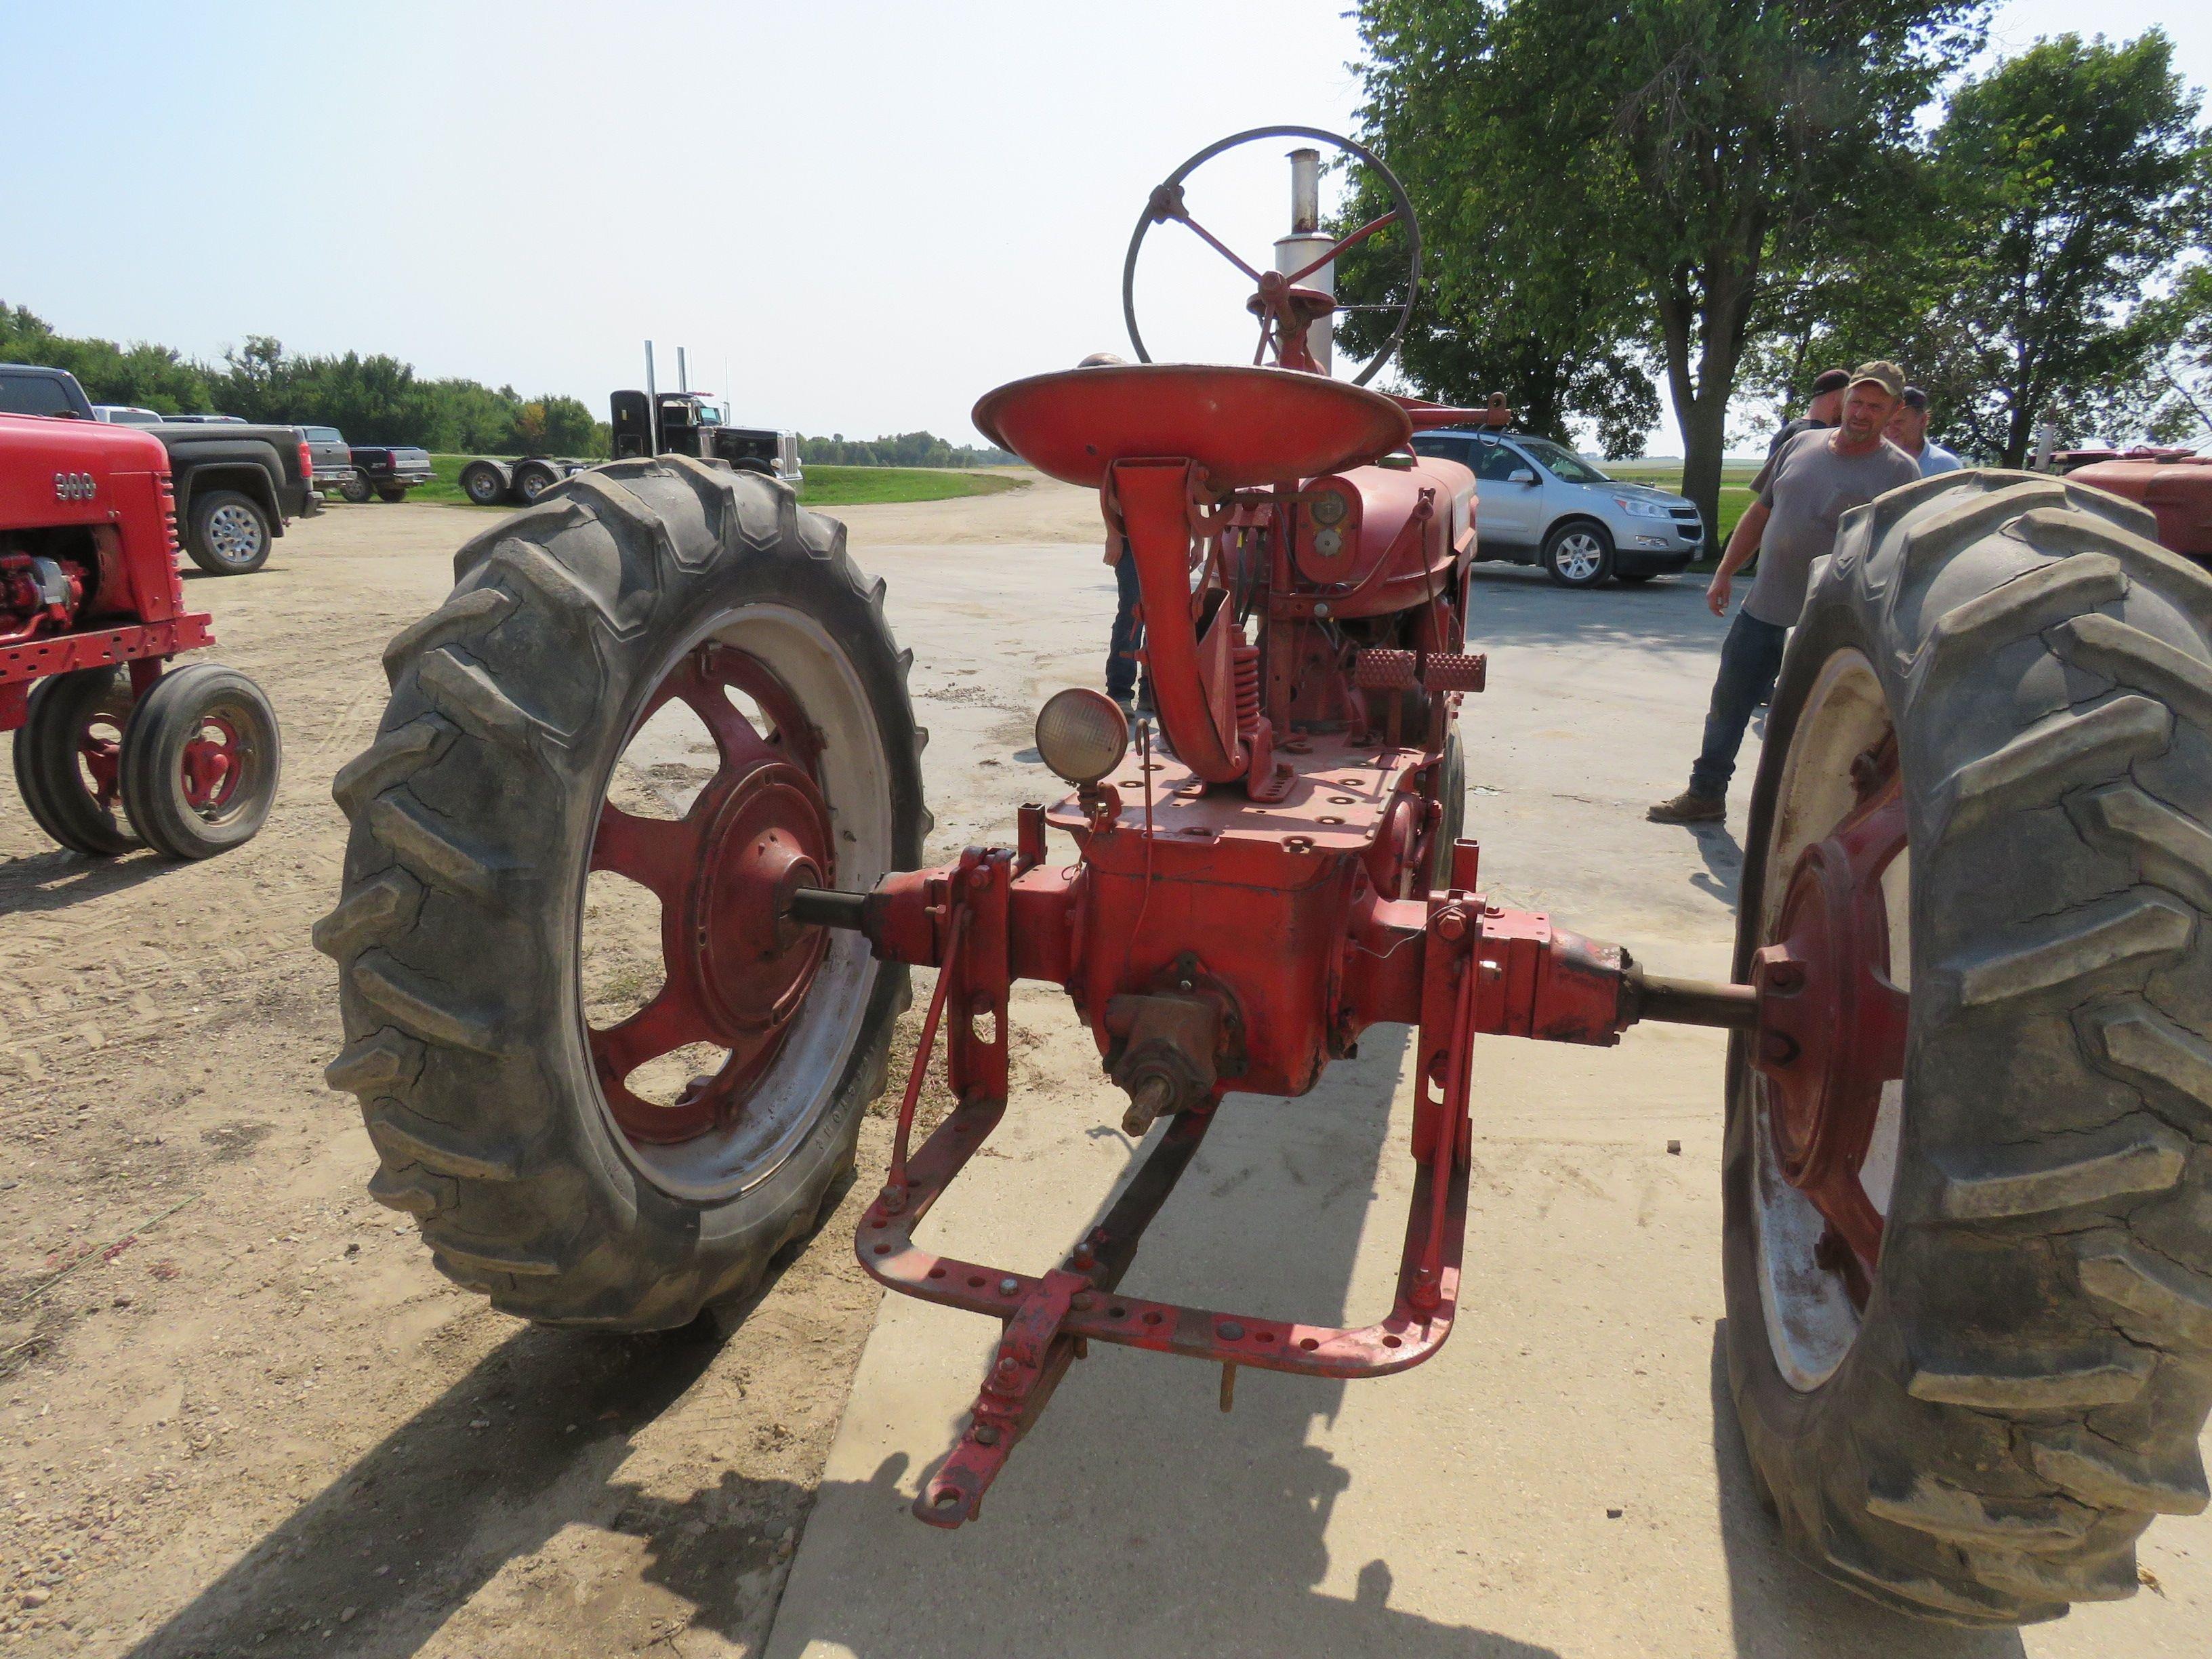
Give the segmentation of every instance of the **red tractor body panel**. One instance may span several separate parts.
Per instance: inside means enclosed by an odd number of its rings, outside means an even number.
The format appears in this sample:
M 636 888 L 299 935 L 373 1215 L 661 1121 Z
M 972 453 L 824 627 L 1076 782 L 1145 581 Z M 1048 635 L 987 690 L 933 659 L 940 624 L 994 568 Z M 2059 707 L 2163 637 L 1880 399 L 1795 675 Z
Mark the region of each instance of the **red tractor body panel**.
M 2118 459 L 2077 467 L 2067 475 L 2070 481 L 2087 483 L 2147 507 L 2158 520 L 2158 541 L 2171 550 L 2212 564 L 2212 457 L 2175 453 L 2155 459 Z
M 131 428 L 48 417 L 0 415 L 0 732 L 21 726 L 30 684 L 52 675 L 127 661 L 149 662 L 213 641 L 207 616 L 186 614 L 176 562 L 178 548 L 167 453 L 156 439 Z

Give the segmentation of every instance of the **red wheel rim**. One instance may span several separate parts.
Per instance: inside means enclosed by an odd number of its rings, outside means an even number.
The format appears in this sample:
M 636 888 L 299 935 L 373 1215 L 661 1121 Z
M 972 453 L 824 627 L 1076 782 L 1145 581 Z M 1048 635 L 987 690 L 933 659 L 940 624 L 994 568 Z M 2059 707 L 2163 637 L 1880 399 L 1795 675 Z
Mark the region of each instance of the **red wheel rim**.
M 246 747 L 234 722 L 220 714 L 211 713 L 202 719 L 198 733 L 184 745 L 179 763 L 185 799 L 197 812 L 210 816 L 224 811 L 236 793 L 245 769 Z
M 96 712 L 79 736 L 77 751 L 88 796 L 103 812 L 113 817 L 118 808 L 120 797 L 119 774 L 121 747 L 119 738 L 120 718 L 104 711 Z M 100 730 L 106 726 L 115 735 L 106 735 Z
M 1790 877 L 1774 931 L 1778 938 L 1753 958 L 1760 1016 L 1751 1063 L 1763 1076 L 1771 1141 L 1784 1178 L 1803 1193 L 1827 1224 L 1821 1263 L 1843 1273 L 1855 1300 L 1863 1304 L 1881 1246 L 1885 1221 L 1861 1180 L 1880 1115 L 1885 1085 L 1904 1076 L 1910 998 L 1891 978 L 1889 917 L 1881 876 L 1907 846 L 1906 818 L 1893 736 L 1861 756 L 1852 769 L 1858 801 L 1826 839 L 1806 848 Z
M 659 899 L 663 987 L 652 1000 L 615 1025 L 586 1032 L 596 1074 L 613 1120 L 634 1144 L 665 1146 L 712 1133 L 738 1120 L 753 1085 L 773 1060 L 827 951 L 823 929 L 791 924 L 783 914 L 794 887 L 831 885 L 836 868 L 830 814 L 815 777 L 820 740 L 788 690 L 753 656 L 712 642 L 690 652 L 664 680 L 640 715 L 640 726 L 672 700 L 680 700 L 705 724 L 717 750 L 717 769 L 679 821 L 641 817 L 603 801 L 588 868 L 623 876 Z M 696 1079 L 672 1105 L 659 1105 L 635 1093 L 626 1080 L 646 1062 L 700 1042 L 728 1051 L 714 1075 Z M 732 690 L 749 696 L 761 712 L 757 726 L 730 701 Z

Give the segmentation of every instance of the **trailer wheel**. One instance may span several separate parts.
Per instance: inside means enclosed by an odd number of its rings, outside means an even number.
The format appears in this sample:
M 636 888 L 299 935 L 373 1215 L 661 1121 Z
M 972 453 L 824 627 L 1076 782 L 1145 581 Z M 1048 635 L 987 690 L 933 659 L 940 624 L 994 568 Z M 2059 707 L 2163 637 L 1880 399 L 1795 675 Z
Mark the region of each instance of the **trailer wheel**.
M 15 779 L 27 810 L 46 835 L 64 847 L 90 857 L 113 857 L 139 846 L 141 838 L 122 816 L 119 772 L 122 737 L 133 704 L 130 683 L 123 669 L 104 668 L 78 671 L 43 680 L 31 690 L 25 722 L 13 736 Z
M 526 505 L 533 503 L 558 481 L 554 470 L 541 464 L 526 462 L 517 466 L 513 472 L 513 490 Z
M 2136 1539 L 2154 1516 L 2207 1506 L 2198 1438 L 2212 1394 L 2212 580 L 2148 540 L 2149 514 L 2088 488 L 2018 473 L 1970 471 L 1907 485 L 1850 516 L 1792 640 L 1774 699 L 1754 796 L 1735 967 L 1762 987 L 1763 1036 L 1732 1043 L 1724 1172 L 1727 1341 L 1732 1387 L 1752 1462 L 1791 1547 L 1826 1574 L 1885 1605 L 1965 1625 L 2007 1625 L 2059 1616 L 2072 1601 L 2133 1594 Z
M 338 486 L 338 492 L 343 500 L 349 503 L 357 505 L 368 503 L 371 497 L 371 487 L 367 480 L 356 474 L 343 480 Z
M 487 507 L 501 504 L 508 495 L 508 483 L 497 467 L 486 461 L 475 461 L 464 467 L 459 477 L 460 488 L 473 504 Z
M 237 491 L 216 489 L 195 496 L 191 511 L 191 530 L 186 547 L 195 563 L 211 575 L 252 574 L 267 562 L 273 540 L 266 513 L 252 497 Z
M 887 872 L 918 865 L 926 823 L 906 665 L 836 523 L 796 509 L 788 495 L 685 458 L 625 460 L 578 475 L 462 549 L 453 597 L 386 648 L 394 692 L 375 744 L 338 774 L 333 793 L 353 822 L 340 902 L 315 930 L 318 946 L 339 962 L 347 1045 L 326 1076 L 358 1096 L 381 1161 L 372 1194 L 417 1218 L 440 1269 L 508 1312 L 542 1322 L 636 1331 L 678 1326 L 755 1285 L 781 1247 L 809 1231 L 851 1160 L 861 1110 L 882 1089 L 891 1026 L 907 996 L 906 969 L 875 960 L 864 939 L 782 921 L 779 895 L 792 884 L 866 890 Z M 616 993 L 581 938 L 627 903 L 646 904 L 647 952 L 620 975 L 635 1012 L 592 1023 Z M 663 713 L 704 726 L 708 738 L 647 768 L 648 724 Z M 707 780 L 679 813 L 646 797 L 660 776 Z
M 222 665 L 202 662 L 175 668 L 162 675 L 139 701 L 124 730 L 121 748 L 121 793 L 125 809 L 147 843 L 173 860 L 203 860 L 239 846 L 258 833 L 273 803 L 281 770 L 281 740 L 275 713 L 258 685 L 245 675 Z

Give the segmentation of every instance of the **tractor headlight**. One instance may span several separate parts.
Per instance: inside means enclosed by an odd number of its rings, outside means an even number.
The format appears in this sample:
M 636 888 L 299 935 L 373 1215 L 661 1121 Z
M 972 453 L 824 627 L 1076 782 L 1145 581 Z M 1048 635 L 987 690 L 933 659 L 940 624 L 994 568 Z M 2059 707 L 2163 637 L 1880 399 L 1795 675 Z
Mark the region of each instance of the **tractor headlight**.
M 1085 688 L 1069 688 L 1053 696 L 1039 712 L 1035 733 L 1036 748 L 1046 766 L 1066 781 L 1079 787 L 1097 783 L 1118 767 L 1128 750 L 1129 732 L 1127 720 L 1115 703 L 1102 693 Z
M 1310 515 L 1316 524 L 1325 526 L 1335 526 L 1344 520 L 1349 511 L 1349 502 L 1341 492 L 1331 489 L 1322 491 L 1312 498 L 1309 508 Z

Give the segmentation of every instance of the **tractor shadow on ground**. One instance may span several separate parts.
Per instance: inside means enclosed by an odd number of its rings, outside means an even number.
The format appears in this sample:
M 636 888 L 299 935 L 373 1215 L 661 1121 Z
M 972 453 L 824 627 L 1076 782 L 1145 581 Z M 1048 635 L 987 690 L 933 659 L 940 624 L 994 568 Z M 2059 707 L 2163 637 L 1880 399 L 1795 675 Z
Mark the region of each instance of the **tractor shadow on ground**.
M 177 863 L 142 850 L 117 859 L 94 859 L 58 848 L 0 861 L 0 916 L 66 909 L 76 904 L 123 891 L 179 869 Z
M 1218 1411 L 1216 1367 L 1099 1343 L 1069 1375 L 993 1489 L 979 1522 L 947 1534 L 917 1523 L 908 1511 L 917 1479 L 941 1457 L 944 1441 L 915 1432 L 920 1467 L 902 1449 L 884 1453 L 867 1480 L 825 1483 L 769 1650 L 778 1659 L 815 1650 L 898 1659 L 1006 1653 L 1140 1653 L 1155 1659 L 1389 1654 L 1402 1659 L 1558 1659 L 1551 1649 L 1390 1605 L 1401 1570 L 1373 1549 L 1374 1513 L 1395 1492 L 1389 1456 L 1355 1460 L 1331 1443 L 1348 1389 L 1386 1388 L 1241 1370 L 1231 1415 Z M 1124 1284 L 1129 1292 L 1250 1315 L 1358 1323 L 1386 1311 L 1406 1216 L 1383 1160 L 1405 1158 L 1402 1123 L 1391 1115 L 1409 1032 L 1380 1026 L 1362 1036 L 1360 1058 L 1333 1066 L 1310 1095 L 1292 1101 L 1230 1095 L 1200 1153 L 1153 1225 Z M 881 1325 L 848 1413 L 873 1413 L 902 1401 L 901 1440 L 924 1417 L 951 1437 L 935 1387 L 915 1395 L 896 1377 L 944 1323 L 929 1310 L 903 1327 Z M 1020 1236 L 1030 1212 L 1006 1213 L 1024 1182 L 1046 1181 L 1014 1149 L 1006 1164 L 984 1164 L 937 1248 L 985 1251 Z M 982 1256 L 1018 1266 L 1062 1243 L 1056 1230 L 1020 1254 Z
M 725 1596 L 735 1595 L 748 1540 L 714 1534 L 712 1517 L 732 1504 L 722 1487 L 702 1492 L 684 1515 L 669 1516 L 613 1475 L 636 1435 L 698 1380 L 716 1349 L 694 1335 L 617 1340 L 572 1332 L 525 1328 L 270 1532 L 189 1604 L 129 1650 L 133 1659 L 172 1659 L 245 1654 L 376 1656 L 385 1659 L 415 1653 L 511 1559 L 531 1553 L 565 1527 L 579 1523 L 684 1543 L 702 1539 L 731 1569 L 713 1580 Z M 714 1590 L 703 1582 L 697 1591 L 711 1603 Z M 498 1419 L 489 1432 L 470 1425 Z
M 1776 1659 L 1784 1655 L 1822 1659 L 2021 1659 L 2026 1650 L 2017 1631 L 1968 1630 L 1903 1617 L 1859 1596 L 1814 1572 L 1785 1551 L 1775 1522 L 1759 1504 L 1741 1433 L 1728 1377 L 1726 1321 L 1716 1326 L 1711 1369 L 1717 1513 L 1729 1582 L 1733 1638 L 1744 1659 Z

